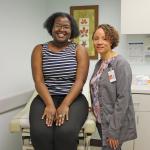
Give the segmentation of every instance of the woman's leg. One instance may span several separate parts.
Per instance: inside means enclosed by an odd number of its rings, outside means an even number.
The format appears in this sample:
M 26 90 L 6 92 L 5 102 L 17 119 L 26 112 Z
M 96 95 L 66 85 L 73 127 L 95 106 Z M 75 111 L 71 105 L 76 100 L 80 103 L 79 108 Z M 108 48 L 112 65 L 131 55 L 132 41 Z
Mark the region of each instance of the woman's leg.
M 87 118 L 88 112 L 88 103 L 84 95 L 79 95 L 75 101 L 71 104 L 69 111 L 69 120 L 64 122 L 64 124 L 62 126 L 58 127 L 55 128 L 54 139 L 55 137 L 55 150 L 77 150 L 78 139 L 78 135 L 84 123 Z
M 30 108 L 29 121 L 30 119 L 30 130 L 31 140 L 35 150 L 54 150 L 53 147 L 53 127 L 47 127 L 44 120 L 41 119 L 44 111 L 45 106 L 40 96 L 37 96 L 33 101 Z

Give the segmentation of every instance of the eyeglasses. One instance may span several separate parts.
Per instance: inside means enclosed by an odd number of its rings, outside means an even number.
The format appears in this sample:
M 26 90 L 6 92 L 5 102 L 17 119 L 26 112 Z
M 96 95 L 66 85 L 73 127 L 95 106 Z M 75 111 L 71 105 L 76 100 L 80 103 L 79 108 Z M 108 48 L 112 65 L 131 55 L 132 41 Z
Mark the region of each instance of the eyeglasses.
M 70 25 L 65 25 L 55 24 L 54 27 L 56 30 L 62 30 L 60 29 L 66 30 L 70 30 L 71 29 Z

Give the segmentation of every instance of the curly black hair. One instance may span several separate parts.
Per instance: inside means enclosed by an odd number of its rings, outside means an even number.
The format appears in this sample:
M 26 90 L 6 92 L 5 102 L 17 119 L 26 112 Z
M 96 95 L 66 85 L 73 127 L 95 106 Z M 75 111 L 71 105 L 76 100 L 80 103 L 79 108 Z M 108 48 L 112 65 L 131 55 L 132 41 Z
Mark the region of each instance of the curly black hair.
M 97 29 L 102 28 L 105 34 L 107 41 L 108 39 L 111 43 L 111 49 L 112 49 L 118 46 L 119 40 L 119 35 L 117 30 L 112 26 L 108 24 L 103 24 L 99 25 L 93 34 L 92 38 L 93 40 L 93 37 Z
M 52 31 L 54 24 L 56 18 L 61 17 L 65 17 L 69 19 L 71 24 L 71 35 L 70 39 L 71 39 L 75 38 L 79 36 L 79 29 L 77 24 L 74 18 L 70 15 L 64 12 L 57 12 L 48 17 L 44 23 L 44 28 L 46 28 L 49 34 L 52 36 Z

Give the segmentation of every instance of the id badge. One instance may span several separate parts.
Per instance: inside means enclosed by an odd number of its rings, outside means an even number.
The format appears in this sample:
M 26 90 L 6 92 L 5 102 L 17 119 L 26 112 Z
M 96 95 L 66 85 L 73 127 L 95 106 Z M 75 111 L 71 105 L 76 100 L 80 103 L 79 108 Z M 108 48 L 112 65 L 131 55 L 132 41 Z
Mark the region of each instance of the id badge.
M 110 70 L 108 73 L 109 81 L 111 82 L 115 82 L 116 80 L 115 74 L 114 70 Z

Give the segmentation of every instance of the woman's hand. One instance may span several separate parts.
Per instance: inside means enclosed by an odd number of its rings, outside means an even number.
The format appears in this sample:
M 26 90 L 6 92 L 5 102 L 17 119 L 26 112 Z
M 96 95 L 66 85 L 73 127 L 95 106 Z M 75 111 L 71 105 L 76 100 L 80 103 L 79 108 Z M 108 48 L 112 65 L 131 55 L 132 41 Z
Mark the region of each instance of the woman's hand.
M 65 120 L 69 120 L 69 114 L 68 116 L 69 112 L 69 106 L 64 104 L 61 104 L 58 108 L 56 112 L 56 126 L 61 126 L 64 122 Z
M 112 148 L 110 149 L 112 149 L 116 150 L 119 146 L 119 142 L 118 139 L 112 138 L 109 137 L 107 140 L 108 145 Z
M 53 122 L 55 118 L 56 110 L 55 106 L 51 105 L 47 105 L 49 106 L 46 106 L 44 112 L 42 116 L 42 119 L 46 118 L 45 119 L 47 127 L 48 126 L 52 126 Z

